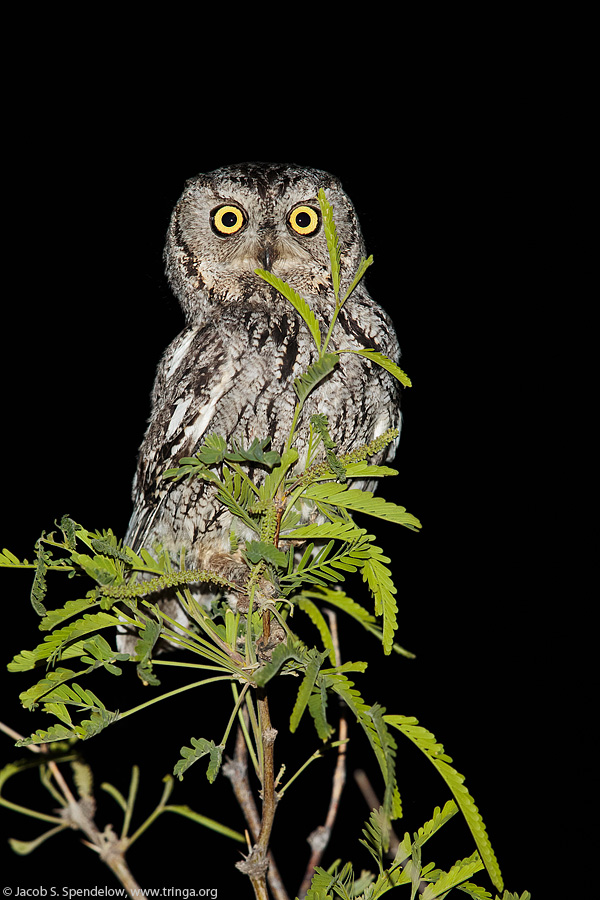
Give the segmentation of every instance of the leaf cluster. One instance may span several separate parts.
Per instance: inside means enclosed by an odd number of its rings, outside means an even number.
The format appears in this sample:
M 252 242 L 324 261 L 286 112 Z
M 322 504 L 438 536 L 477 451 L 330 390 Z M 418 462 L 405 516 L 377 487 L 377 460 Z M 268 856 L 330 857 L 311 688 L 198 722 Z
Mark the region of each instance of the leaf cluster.
M 340 859 L 327 869 L 317 868 L 305 900 L 376 900 L 392 889 L 406 887 L 406 896 L 413 900 L 417 896 L 426 900 L 443 900 L 454 888 L 473 900 L 492 900 L 491 893 L 469 880 L 485 867 L 478 852 L 458 861 L 447 871 L 437 867 L 434 862 L 424 862 L 422 848 L 459 812 L 456 803 L 450 799 L 442 809 L 436 807 L 431 818 L 412 835 L 405 831 L 403 839 L 397 842 L 393 853 L 388 853 L 389 841 L 388 821 L 382 809 L 373 810 L 364 828 L 362 842 L 376 863 L 377 869 L 375 873 L 363 871 L 358 879 L 350 862 L 341 866 Z M 504 891 L 503 900 L 519 900 L 517 896 Z M 532 900 L 529 892 L 524 892 L 520 900 Z

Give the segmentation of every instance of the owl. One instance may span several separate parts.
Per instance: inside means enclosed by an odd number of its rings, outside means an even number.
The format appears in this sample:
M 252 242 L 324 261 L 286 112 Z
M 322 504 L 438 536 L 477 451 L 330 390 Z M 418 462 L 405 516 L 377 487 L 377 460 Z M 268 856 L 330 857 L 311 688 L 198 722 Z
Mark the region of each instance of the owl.
M 318 356 L 310 331 L 289 301 L 255 272 L 258 267 L 284 280 L 307 301 L 326 332 L 336 307 L 329 258 L 318 197 L 321 188 L 332 206 L 339 239 L 342 273 L 341 296 L 349 285 L 365 252 L 359 222 L 352 204 L 336 178 L 324 171 L 293 165 L 250 163 L 223 167 L 188 180 L 171 216 L 164 253 L 167 278 L 184 314 L 186 326 L 165 351 L 156 371 L 149 423 L 140 451 L 133 487 L 133 512 L 124 542 L 138 552 L 159 542 L 177 562 L 184 547 L 186 567 L 215 571 L 242 587 L 250 572 L 239 553 L 231 553 L 232 514 L 218 502 L 213 485 L 200 479 L 172 481 L 162 475 L 183 457 L 193 456 L 208 435 L 219 434 L 231 443 L 250 445 L 254 438 L 271 438 L 270 449 L 282 452 L 290 430 L 297 398 L 292 384 Z M 399 384 L 387 371 L 363 357 L 347 352 L 331 374 L 308 396 L 297 432 L 298 472 L 306 462 L 310 415 L 325 414 L 340 455 L 372 440 L 391 427 L 400 428 Z M 399 362 L 400 349 L 390 317 L 368 294 L 363 278 L 343 306 L 335 324 L 328 350 L 372 348 Z M 190 624 L 175 599 L 166 597 L 159 602 L 179 623 Z M 121 634 L 120 648 L 132 650 L 131 638 Z M 374 462 L 394 455 L 395 443 Z

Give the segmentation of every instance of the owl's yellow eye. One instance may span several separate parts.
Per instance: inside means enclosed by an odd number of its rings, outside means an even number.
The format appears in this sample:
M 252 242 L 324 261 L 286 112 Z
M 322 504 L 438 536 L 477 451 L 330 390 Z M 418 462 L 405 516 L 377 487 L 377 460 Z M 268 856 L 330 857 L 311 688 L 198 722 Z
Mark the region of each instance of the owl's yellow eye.
M 211 224 L 213 228 L 218 234 L 225 235 L 231 235 L 241 230 L 246 221 L 243 211 L 238 207 L 231 205 L 223 205 L 212 211 L 211 216 Z
M 289 224 L 293 231 L 301 235 L 306 236 L 314 234 L 318 230 L 320 222 L 319 214 L 316 210 L 308 206 L 302 205 L 295 208 L 289 216 Z

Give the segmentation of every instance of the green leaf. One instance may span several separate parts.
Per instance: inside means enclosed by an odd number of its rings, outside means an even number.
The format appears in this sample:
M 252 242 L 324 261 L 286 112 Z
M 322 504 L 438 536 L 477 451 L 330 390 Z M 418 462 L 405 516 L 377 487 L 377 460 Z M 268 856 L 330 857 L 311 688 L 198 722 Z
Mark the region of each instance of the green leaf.
M 321 210 L 324 230 L 330 261 L 333 288 L 336 300 L 336 305 L 339 304 L 340 272 L 340 256 L 339 243 L 336 226 L 333 216 L 333 209 L 326 197 L 325 191 L 321 188 L 318 193 L 318 199 Z
M 328 430 L 328 421 L 327 416 L 319 414 L 311 416 L 310 421 L 311 429 L 317 432 L 323 444 L 330 470 L 336 477 L 339 481 L 346 482 L 346 473 L 345 468 L 333 451 L 334 451 L 337 445 L 332 439 Z
M 294 707 L 290 719 L 290 730 L 292 733 L 296 731 L 308 703 L 320 668 L 323 662 L 326 657 L 326 653 L 320 653 L 314 649 L 310 649 L 307 655 L 308 660 L 304 677 L 300 685 Z
M 376 637 L 378 641 L 383 642 L 383 631 L 376 623 L 375 616 L 369 612 L 338 588 L 334 589 L 320 586 L 314 588 L 304 589 L 301 596 L 305 596 L 336 607 L 354 618 L 370 633 Z M 392 649 L 397 653 L 410 658 L 415 658 L 414 654 L 394 642 Z
M 373 263 L 373 256 L 371 255 L 367 258 L 362 258 L 360 262 L 356 273 L 342 301 L 341 305 L 343 305 L 350 296 L 364 275 L 367 270 Z
M 116 544 L 116 538 L 112 541 L 96 538 L 91 541 L 93 550 L 98 554 L 106 556 L 129 563 L 130 559 L 129 555 L 124 551 L 119 548 Z
M 394 642 L 394 635 L 397 628 L 397 617 L 398 609 L 395 598 L 396 589 L 391 578 L 391 571 L 383 564 L 390 561 L 388 557 L 384 557 L 379 547 L 372 545 L 372 556 L 365 563 L 362 569 L 362 575 L 373 594 L 375 602 L 375 615 L 383 615 L 383 648 L 386 655 L 390 655 Z
M 259 541 L 247 541 L 245 545 L 245 554 L 252 564 L 256 564 L 262 559 L 272 564 L 276 567 L 283 567 L 287 565 L 288 557 L 287 553 L 278 549 L 272 544 Z
M 277 466 L 266 476 L 262 486 L 260 489 L 259 494 L 261 501 L 271 501 L 274 497 L 289 468 L 298 460 L 298 451 L 294 448 L 290 448 L 283 453 L 281 457 L 281 463 Z
M 359 528 L 352 522 L 344 522 L 338 521 L 311 525 L 301 526 L 285 532 L 285 540 L 313 539 L 317 541 L 328 540 L 333 538 L 350 542 L 363 538 L 366 534 L 365 529 Z
M 443 746 L 437 742 L 433 734 L 420 726 L 416 718 L 397 715 L 387 715 L 383 717 L 387 724 L 398 729 L 418 747 L 435 767 L 450 789 L 457 804 L 466 821 L 491 880 L 498 890 L 503 890 L 503 881 L 496 857 L 488 838 L 485 826 L 477 808 L 464 783 L 464 777 L 451 766 L 452 759 L 445 754 Z
M 69 669 L 60 667 L 51 671 L 42 679 L 37 684 L 32 686 L 20 694 L 19 698 L 22 704 L 25 708 L 34 709 L 42 698 L 55 690 L 57 686 L 76 677 L 79 673 Z
M 314 388 L 332 372 L 339 361 L 339 353 L 324 353 L 316 362 L 309 366 L 305 373 L 294 379 L 294 389 L 301 404 L 303 403 Z
M 139 555 L 126 545 L 123 549 L 129 557 L 129 564 L 135 572 L 139 572 L 150 575 L 163 574 L 168 562 L 168 556 L 163 552 L 155 551 L 157 554 L 155 558 L 146 548 L 140 548 Z
M 18 741 L 15 746 L 27 746 L 31 744 L 37 744 L 76 739 L 84 740 L 89 739 L 117 720 L 119 716 L 118 712 L 110 712 L 101 705 L 93 708 L 89 719 L 82 720 L 78 725 L 68 726 L 62 723 L 56 723 L 46 730 L 40 728 L 30 737 Z
M 297 602 L 300 609 L 307 614 L 313 623 L 318 629 L 325 649 L 331 661 L 332 665 L 336 665 L 335 651 L 332 636 L 324 617 L 317 606 L 306 596 L 300 596 Z
M 380 874 L 383 870 L 383 857 L 389 843 L 389 819 L 385 814 L 381 808 L 372 810 L 363 830 L 364 839 L 360 839 L 360 843 L 365 846 L 377 864 Z
M 399 366 L 386 356 L 380 352 L 366 348 L 358 350 L 350 349 L 345 349 L 338 352 L 347 352 L 354 353 L 368 359 L 377 364 L 389 372 L 405 387 L 411 387 L 412 383 L 410 379 Z
M 345 572 L 356 572 L 358 568 L 364 566 L 364 547 L 368 546 L 362 534 L 357 540 L 350 542 L 345 542 L 334 552 L 335 542 L 332 540 L 315 553 L 313 542 L 308 545 L 304 554 L 294 571 L 289 572 L 279 577 L 279 584 L 284 593 L 288 594 L 308 584 L 324 587 L 330 582 L 344 581 Z M 315 622 L 321 630 L 322 625 Z
M 22 856 L 27 855 L 35 850 L 45 841 L 49 838 L 63 831 L 71 826 L 65 824 L 56 826 L 34 839 L 29 841 L 25 841 L 11 838 L 7 839 L 12 850 L 17 854 Z
M 23 651 L 15 657 L 8 667 L 10 671 L 21 671 L 34 668 L 37 663 L 45 662 L 50 658 L 58 656 L 63 659 L 81 655 L 85 650 L 83 638 L 97 630 L 115 626 L 119 624 L 119 618 L 107 612 L 100 612 L 86 615 L 72 623 L 54 631 L 45 637 L 43 642 L 31 651 Z
M 502 900 L 531 900 L 531 895 L 529 891 L 524 891 L 520 898 L 517 893 L 513 893 L 508 891 L 504 891 L 502 898 Z M 497 897 L 496 900 L 500 900 Z
M 47 610 L 45 617 L 39 624 L 39 629 L 43 631 L 50 631 L 73 616 L 91 608 L 97 605 L 98 601 L 95 595 L 95 591 L 91 591 L 85 598 L 65 602 L 64 607 L 53 610 Z
M 227 450 L 227 445 L 225 440 L 222 436 L 215 434 L 208 434 L 205 438 L 196 456 L 204 465 L 211 466 L 222 462 L 225 457 Z
M 466 881 L 460 884 L 459 890 L 472 900 L 492 900 L 492 895 L 484 888 L 478 886 L 471 882 Z M 519 900 L 519 898 L 515 896 L 515 900 Z M 526 900 L 526 898 L 522 899 Z
M 383 716 L 383 711 L 377 704 L 372 708 L 367 705 L 352 682 L 342 672 L 328 673 L 322 672 L 321 677 L 328 688 L 336 692 L 344 701 L 352 712 L 363 729 L 375 754 L 384 778 L 387 802 L 385 814 L 392 818 L 397 818 L 401 816 L 401 802 L 397 787 L 395 771 L 390 765 L 393 741 L 387 730 L 387 718 Z M 370 714 L 373 708 L 374 716 Z M 374 715 L 377 719 L 376 725 Z
M 86 672 L 90 671 L 101 666 L 107 671 L 115 675 L 121 675 L 121 669 L 113 664 L 116 661 L 123 661 L 130 658 L 128 653 L 116 653 L 101 634 L 96 634 L 83 642 L 83 648 L 89 656 L 82 656 L 81 661 L 87 663 L 91 666 Z
M 305 596 L 320 600 L 336 607 L 348 614 L 358 621 L 364 626 L 375 624 L 375 617 L 363 607 L 339 589 L 332 590 L 332 589 L 323 588 L 315 591 L 307 591 L 303 592 Z
M 234 444 L 234 449 L 226 454 L 226 460 L 230 462 L 239 462 L 252 463 L 265 466 L 271 469 L 276 465 L 280 465 L 281 459 L 280 454 L 275 451 L 267 451 L 265 448 L 271 443 L 271 437 L 261 440 L 255 438 L 249 447 L 245 448 L 241 445 Z
M 304 666 L 306 662 L 306 652 L 299 643 L 295 642 L 291 636 L 288 636 L 287 642 L 279 644 L 273 651 L 271 660 L 254 672 L 254 680 L 257 685 L 262 687 L 268 683 L 280 670 L 287 663 L 292 661 Z
M 374 496 L 372 492 L 355 489 L 348 489 L 347 485 L 334 482 L 316 483 L 308 485 L 304 492 L 303 496 L 316 502 L 326 503 L 335 506 L 369 515 L 402 525 L 416 531 L 421 528 L 421 523 L 403 507 L 379 497 Z
M 207 779 L 212 784 L 215 780 L 221 767 L 223 748 L 220 746 L 215 746 L 214 743 L 210 750 L 209 757 L 209 764 L 207 770 Z
M 335 449 L 337 445 L 332 439 L 328 430 L 328 421 L 327 416 L 320 414 L 311 415 L 310 424 L 315 431 L 319 434 L 325 448 L 331 450 Z
M 395 760 L 397 746 L 383 719 L 385 709 L 376 703 L 369 709 L 368 714 L 372 720 L 378 739 L 378 743 L 381 748 L 381 760 L 385 769 L 384 773 L 385 789 L 383 808 L 384 815 L 387 821 L 393 816 L 394 791 L 396 787 Z M 388 851 L 390 830 L 388 825 L 383 834 L 385 851 Z
M 329 889 L 336 880 L 336 878 L 321 868 L 317 867 L 314 874 L 311 882 L 311 886 L 305 896 L 305 900 L 334 900 L 334 896 Z
M 63 534 L 65 544 L 68 550 L 74 550 L 76 546 L 77 538 L 76 536 L 78 532 L 84 532 L 87 537 L 87 533 L 86 530 L 67 515 L 63 515 L 59 526 Z
M 94 580 L 101 585 L 108 585 L 120 580 L 122 577 L 122 567 L 115 558 L 97 554 L 93 557 L 73 551 L 71 557 L 74 563 L 78 565 Z M 126 557 L 124 552 L 123 557 L 129 560 L 128 554 Z
M 281 279 L 269 272 L 261 269 L 255 269 L 255 274 L 257 274 L 284 296 L 294 307 L 306 324 L 318 350 L 321 348 L 321 334 L 318 321 L 307 302 L 289 285 Z
M 192 738 L 191 741 L 193 748 L 182 747 L 180 752 L 182 757 L 175 766 L 174 773 L 181 781 L 184 774 L 191 766 L 205 755 L 209 755 L 209 763 L 207 771 L 207 777 L 210 783 L 213 783 L 221 766 L 223 748 L 214 744 L 214 741 L 209 741 L 203 738 L 198 739 Z
M 41 617 L 46 616 L 46 610 L 43 602 L 45 598 L 47 587 L 45 576 L 48 566 L 48 554 L 42 547 L 39 541 L 36 546 L 37 556 L 35 573 L 30 596 L 32 605 L 37 614 Z
M 241 483 L 237 482 L 238 490 L 235 483 L 232 480 L 232 486 L 235 493 L 223 484 L 219 484 L 217 488 L 218 497 L 220 501 L 233 515 L 239 519 L 252 531 L 259 533 L 259 527 L 258 520 L 253 520 L 246 508 L 250 505 L 250 497 L 248 492 L 243 491 Z M 255 494 L 251 495 L 255 500 Z
M 421 847 L 440 829 L 457 814 L 458 810 L 456 803 L 452 800 L 448 800 L 441 811 L 439 807 L 435 808 L 431 819 L 427 821 L 424 825 L 419 827 L 416 839 Z
M 161 634 L 161 624 L 157 621 L 148 617 L 145 621 L 144 626 L 139 633 L 139 638 L 135 646 L 135 654 L 139 661 L 136 669 L 138 676 L 144 685 L 160 686 L 160 681 L 153 671 L 152 663 L 151 659 L 153 650 Z
M 327 691 L 324 684 L 316 686 L 315 692 L 310 697 L 308 701 L 308 706 L 309 712 L 313 719 L 318 736 L 324 743 L 328 740 L 334 732 L 334 728 L 327 722 Z
M 237 462 L 264 465 L 270 468 L 279 463 L 280 457 L 276 451 L 266 451 L 266 447 L 270 444 L 271 438 L 260 439 L 254 438 L 251 445 L 246 449 L 242 444 L 234 444 L 232 450 L 228 450 L 225 439 L 219 435 L 209 434 L 206 438 L 194 457 L 185 457 L 179 460 L 180 467 L 193 469 L 195 467 L 203 468 L 217 465 L 225 461 L 230 462 Z
M 399 470 L 386 466 L 382 466 L 371 464 L 366 461 L 360 461 L 345 466 L 347 479 L 366 479 L 397 475 Z
M 20 561 L 12 552 L 5 548 L 0 553 L 0 567 L 10 567 L 31 568 L 32 564 L 28 564 L 27 560 Z
M 476 851 L 472 856 L 467 859 L 458 862 L 447 872 L 443 872 L 437 880 L 426 887 L 422 894 L 422 900 L 436 900 L 436 898 L 444 898 L 450 890 L 460 885 L 476 872 L 484 868 L 479 855 Z

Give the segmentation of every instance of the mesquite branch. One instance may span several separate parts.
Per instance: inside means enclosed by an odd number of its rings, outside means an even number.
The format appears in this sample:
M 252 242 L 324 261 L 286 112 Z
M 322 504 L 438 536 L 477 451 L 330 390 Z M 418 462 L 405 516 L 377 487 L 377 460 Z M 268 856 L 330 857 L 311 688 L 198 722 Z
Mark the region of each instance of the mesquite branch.
M 246 858 L 236 864 L 238 869 L 248 875 L 252 883 L 257 900 L 269 900 L 266 884 L 269 867 L 269 846 L 277 802 L 277 795 L 275 789 L 274 744 L 277 732 L 271 725 L 268 698 L 265 689 L 259 688 L 257 694 L 257 702 L 263 751 L 262 768 L 262 811 L 259 828 L 257 829 L 257 815 L 247 783 L 245 768 L 245 759 L 242 767 L 238 758 L 236 766 L 228 763 L 224 773 L 231 779 L 235 792 L 254 837 L 257 830 L 256 842 Z M 277 875 L 277 882 L 280 893 L 274 895 L 282 900 L 287 897 L 280 880 Z M 236 757 L 238 753 L 240 737 L 238 732 L 238 747 L 236 747 Z
M 224 765 L 222 770 L 224 775 L 230 780 L 236 799 L 242 811 L 252 837 L 254 841 L 258 840 L 261 828 L 261 821 L 249 781 L 247 761 L 248 755 L 242 728 L 238 728 L 234 758 L 227 761 Z M 271 852 L 267 856 L 268 863 L 267 878 L 274 900 L 290 900 Z

